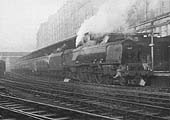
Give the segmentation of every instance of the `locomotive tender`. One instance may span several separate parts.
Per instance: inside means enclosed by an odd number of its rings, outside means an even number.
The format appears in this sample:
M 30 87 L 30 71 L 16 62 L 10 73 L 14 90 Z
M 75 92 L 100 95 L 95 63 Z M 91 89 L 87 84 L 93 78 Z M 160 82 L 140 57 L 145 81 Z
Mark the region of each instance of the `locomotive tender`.
M 51 76 L 59 77 L 64 79 L 66 78 L 72 80 L 77 80 L 83 82 L 95 83 L 104 84 L 109 84 L 132 85 L 141 85 L 143 86 L 147 84 L 150 76 L 152 76 L 152 71 L 150 67 L 151 62 L 150 61 L 150 54 L 148 54 L 148 46 L 138 41 L 137 37 L 125 34 L 107 34 L 99 37 L 97 41 L 91 37 L 89 42 L 85 43 L 77 48 L 69 48 L 68 50 L 67 44 L 64 43 L 59 47 L 52 52 L 40 57 L 35 58 L 23 59 L 21 58 L 14 66 L 14 71 L 27 73 L 31 74 Z

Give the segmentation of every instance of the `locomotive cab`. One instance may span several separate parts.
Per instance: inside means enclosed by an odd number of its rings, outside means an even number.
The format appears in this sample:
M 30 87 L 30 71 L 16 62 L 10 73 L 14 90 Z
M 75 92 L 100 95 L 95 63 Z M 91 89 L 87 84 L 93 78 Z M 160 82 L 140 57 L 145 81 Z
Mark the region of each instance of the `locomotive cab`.
M 78 72 L 74 74 L 78 74 L 80 79 L 85 79 L 82 81 L 92 81 L 92 83 L 94 78 L 97 83 L 109 84 L 113 84 L 117 83 L 123 85 L 127 84 L 130 85 L 140 85 L 144 86 L 147 81 L 147 78 L 150 74 L 149 64 L 147 62 L 147 56 L 145 52 L 145 45 L 139 44 L 138 41 L 132 39 L 127 37 L 116 37 L 111 35 L 109 36 L 102 36 L 102 40 L 96 40 L 96 44 L 95 45 L 91 45 L 87 44 L 87 43 L 73 51 L 73 61 L 76 61 L 77 65 L 75 68 Z M 142 80 L 142 85 L 141 83 Z
M 107 63 L 116 65 L 115 64 L 117 63 L 118 65 L 116 69 L 117 73 L 114 76 L 114 78 L 117 78 L 119 75 L 119 78 L 124 79 L 123 84 L 128 84 L 139 85 L 142 79 L 144 83 L 145 82 L 146 82 L 146 78 L 147 78 L 150 72 L 149 65 L 146 61 L 147 57 L 144 53 L 143 50 L 144 49 L 142 45 L 139 44 L 135 41 L 128 39 L 127 40 L 123 40 L 116 42 L 108 44 L 107 49 L 107 58 L 106 56 Z M 145 81 L 143 80 L 145 79 Z

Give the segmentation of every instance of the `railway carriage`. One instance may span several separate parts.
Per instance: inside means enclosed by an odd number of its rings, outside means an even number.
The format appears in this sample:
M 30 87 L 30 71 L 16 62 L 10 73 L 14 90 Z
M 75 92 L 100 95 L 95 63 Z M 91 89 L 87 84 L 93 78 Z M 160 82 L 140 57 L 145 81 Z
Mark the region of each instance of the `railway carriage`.
M 43 56 L 41 57 L 35 58 L 32 60 L 32 64 L 33 68 L 32 66 L 32 71 L 34 74 L 41 75 L 47 75 L 47 71 L 49 68 L 49 56 Z

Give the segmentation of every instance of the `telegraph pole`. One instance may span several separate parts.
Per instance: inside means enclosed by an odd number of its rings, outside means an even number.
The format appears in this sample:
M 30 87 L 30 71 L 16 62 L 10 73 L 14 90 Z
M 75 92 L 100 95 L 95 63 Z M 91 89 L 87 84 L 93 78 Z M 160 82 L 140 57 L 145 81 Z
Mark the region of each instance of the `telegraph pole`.
M 151 42 L 150 47 L 151 45 L 151 57 L 152 67 L 152 71 L 154 68 L 154 35 L 152 30 L 151 37 Z
M 153 71 L 154 69 L 154 35 L 153 26 L 153 22 L 150 24 L 152 25 L 151 32 L 151 41 L 150 45 L 151 49 L 151 59 L 152 65 L 151 66 Z

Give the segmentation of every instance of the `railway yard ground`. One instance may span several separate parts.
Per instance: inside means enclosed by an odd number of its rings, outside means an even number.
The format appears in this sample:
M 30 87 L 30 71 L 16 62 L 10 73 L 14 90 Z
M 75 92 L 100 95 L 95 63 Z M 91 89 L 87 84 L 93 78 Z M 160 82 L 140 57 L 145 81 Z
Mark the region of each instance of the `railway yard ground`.
M 21 120 L 19 119 L 30 120 L 80 120 L 170 120 L 170 93 L 169 88 L 158 89 L 147 87 L 127 87 L 123 86 L 103 85 L 94 84 L 86 83 L 74 83 L 59 81 L 53 79 L 47 78 L 43 78 L 21 74 L 7 73 L 6 77 L 1 79 L 0 82 L 1 87 L 0 88 L 0 107 L 1 111 L 5 111 L 0 113 L 2 119 Z M 5 116 L 7 112 L 10 116 Z

